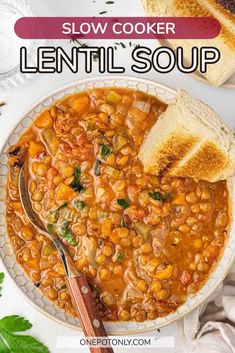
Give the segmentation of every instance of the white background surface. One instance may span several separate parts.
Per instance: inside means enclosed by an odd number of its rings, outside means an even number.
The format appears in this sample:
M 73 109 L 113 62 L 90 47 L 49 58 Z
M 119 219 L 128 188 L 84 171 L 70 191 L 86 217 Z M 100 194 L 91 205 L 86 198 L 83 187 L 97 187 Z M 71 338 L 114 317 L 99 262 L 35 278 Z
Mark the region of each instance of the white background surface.
M 21 118 L 24 110 L 36 100 L 53 90 L 65 84 L 87 77 L 97 76 L 96 67 L 92 74 L 85 74 L 82 64 L 79 73 L 76 74 L 66 71 L 61 74 L 46 74 L 36 75 L 22 86 L 7 91 L 3 91 L 0 87 L 0 101 L 6 101 L 6 106 L 1 109 L 0 124 L 0 148 L 2 147 L 8 135 L 16 124 Z M 203 100 L 209 104 L 214 110 L 218 112 L 230 127 L 235 130 L 235 89 L 215 88 L 211 87 L 177 71 L 164 75 L 153 71 L 143 76 L 131 73 L 131 50 L 127 49 L 119 49 L 117 56 L 117 63 L 126 67 L 126 75 L 137 76 L 153 80 L 167 85 L 175 89 L 180 88 L 186 89 L 190 94 Z M 12 282 L 7 274 L 4 284 L 3 295 L 0 301 L 0 316 L 18 314 L 25 316 L 33 323 L 33 327 L 30 333 L 46 344 L 49 348 L 51 353 L 71 353 L 78 350 L 59 349 L 56 344 L 56 340 L 58 336 L 78 335 L 80 333 L 62 326 L 45 317 L 28 303 Z M 109 16 L 144 16 L 140 0 L 114 0 L 115 5 L 105 5 L 105 0 L 96 0 L 96 2 L 89 0 L 30 0 L 30 3 L 35 11 L 36 15 L 53 16 L 95 16 L 101 11 L 107 10 Z M 161 333 L 156 332 L 148 333 L 145 335 L 157 336 L 161 335 L 166 336 L 171 336 L 176 334 L 176 323 L 165 328 L 161 329 Z M 150 351 L 158 353 L 162 352 L 179 353 L 180 349 L 176 347 L 173 349 L 150 349 Z M 126 352 L 141 353 L 143 349 L 115 349 L 115 352 Z M 90 41 L 88 44 L 102 45 L 112 45 L 113 41 L 99 41 L 99 43 Z M 64 41 L 50 42 L 50 44 L 60 45 L 70 48 L 71 44 Z M 146 41 L 144 44 L 153 48 L 155 45 L 154 41 Z M 89 351 L 85 348 L 78 348 L 81 353 Z M 0 262 L 0 271 L 4 269 Z

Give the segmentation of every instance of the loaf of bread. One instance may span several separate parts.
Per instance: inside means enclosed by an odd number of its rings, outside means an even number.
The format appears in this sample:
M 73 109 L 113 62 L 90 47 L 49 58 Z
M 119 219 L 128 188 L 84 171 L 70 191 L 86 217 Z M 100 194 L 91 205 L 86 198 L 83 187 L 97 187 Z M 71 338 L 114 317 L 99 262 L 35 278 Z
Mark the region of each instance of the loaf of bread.
M 235 170 L 235 140 L 234 135 L 228 128 L 220 118 L 210 107 L 199 100 L 191 98 L 185 91 L 180 90 L 177 94 L 174 102 L 169 105 L 164 113 L 163 112 L 147 136 L 139 152 L 139 158 L 143 164 L 144 170 L 148 173 L 161 176 L 166 175 L 180 177 L 188 177 L 201 179 L 213 182 L 226 179 L 234 174 Z
M 179 46 L 183 47 L 186 63 L 191 63 L 192 49 L 195 45 L 199 48 L 204 46 L 209 47 L 216 47 L 220 52 L 221 56 L 219 61 L 214 64 L 208 65 L 208 69 L 204 76 L 213 86 L 221 86 L 235 71 L 235 0 L 169 0 L 142 0 L 146 13 L 150 16 L 159 16 L 163 17 L 172 16 L 180 16 L 185 17 L 190 16 L 194 17 L 203 16 L 212 16 L 220 22 L 221 26 L 221 32 L 215 39 L 199 40 L 181 39 L 167 40 L 169 46 L 175 49 Z

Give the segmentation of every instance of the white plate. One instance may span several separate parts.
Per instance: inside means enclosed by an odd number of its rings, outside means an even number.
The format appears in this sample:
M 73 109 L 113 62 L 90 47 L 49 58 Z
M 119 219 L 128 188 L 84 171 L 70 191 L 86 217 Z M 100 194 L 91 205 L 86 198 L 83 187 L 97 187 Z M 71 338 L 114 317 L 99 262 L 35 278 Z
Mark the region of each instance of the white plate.
M 50 106 L 57 100 L 62 98 L 67 95 L 93 88 L 107 86 L 128 88 L 140 90 L 156 96 L 167 103 L 174 98 L 175 91 L 163 85 L 149 81 L 130 77 L 126 77 L 110 76 L 112 77 L 94 78 L 88 79 L 65 86 L 38 101 L 31 106 L 23 116 L 21 121 L 17 125 L 8 138 L 0 156 L 0 256 L 6 269 L 16 285 L 25 296 L 37 309 L 50 318 L 62 324 L 78 330 L 80 329 L 79 321 L 75 318 L 69 315 L 49 301 L 33 283 L 25 273 L 23 269 L 17 262 L 7 234 L 5 210 L 7 174 L 8 172 L 7 161 L 8 163 L 7 153 L 8 147 L 17 142 L 22 132 L 30 126 L 35 116 L 42 110 Z M 105 324 L 107 330 L 109 334 L 119 334 L 117 335 L 139 333 L 154 330 L 173 322 L 188 313 L 204 301 L 215 289 L 225 276 L 229 269 L 234 257 L 235 251 L 235 228 L 233 224 L 233 228 L 228 240 L 224 253 L 217 267 L 204 286 L 194 297 L 190 297 L 186 303 L 179 307 L 177 311 L 165 317 L 150 321 L 146 321 L 141 323 L 133 322 L 112 322 Z M 234 187 L 232 193 L 233 193 L 232 200 L 233 214 L 235 214 L 234 203 Z M 235 187 L 235 179 L 233 179 L 233 184 Z
M 235 88 L 235 72 L 231 77 L 220 86 L 218 87 L 221 88 Z M 212 86 L 208 80 L 198 71 L 194 71 L 196 72 L 190 74 L 191 76 L 200 81 L 210 86 Z M 173 49 L 174 51 L 174 49 L 171 45 L 168 40 L 164 39 L 160 40 L 157 40 L 157 42 L 159 47 L 165 46 L 163 47 L 169 47 Z

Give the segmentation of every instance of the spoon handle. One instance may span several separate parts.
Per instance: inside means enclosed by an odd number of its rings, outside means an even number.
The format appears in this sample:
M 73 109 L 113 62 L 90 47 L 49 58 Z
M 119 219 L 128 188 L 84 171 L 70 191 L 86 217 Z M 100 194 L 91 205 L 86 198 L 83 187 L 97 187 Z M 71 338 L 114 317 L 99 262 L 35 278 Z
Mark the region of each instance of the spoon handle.
M 84 333 L 86 337 L 107 337 L 107 334 L 101 319 L 100 319 L 89 284 L 85 276 L 81 275 L 75 277 L 68 277 L 68 283 L 71 297 L 73 302 L 74 308 L 79 319 Z M 113 353 L 113 349 L 107 347 L 103 348 L 97 347 L 91 347 L 90 349 L 91 353 Z

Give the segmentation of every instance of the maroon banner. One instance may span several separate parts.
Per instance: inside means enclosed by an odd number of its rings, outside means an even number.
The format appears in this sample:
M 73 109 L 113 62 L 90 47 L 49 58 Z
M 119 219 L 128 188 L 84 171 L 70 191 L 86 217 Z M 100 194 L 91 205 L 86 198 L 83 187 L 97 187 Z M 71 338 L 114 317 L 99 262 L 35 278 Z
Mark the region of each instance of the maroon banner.
M 212 17 L 131 17 L 122 17 L 120 18 L 114 17 L 28 17 L 22 17 L 15 24 L 15 31 L 18 36 L 24 39 L 102 39 L 191 39 L 209 39 L 214 38 L 220 33 L 220 23 Z

